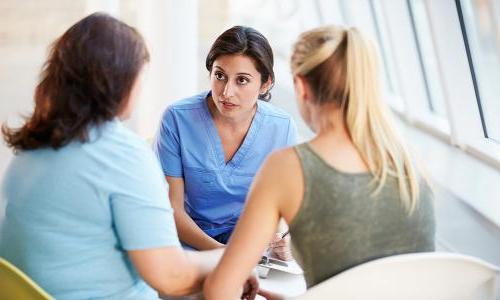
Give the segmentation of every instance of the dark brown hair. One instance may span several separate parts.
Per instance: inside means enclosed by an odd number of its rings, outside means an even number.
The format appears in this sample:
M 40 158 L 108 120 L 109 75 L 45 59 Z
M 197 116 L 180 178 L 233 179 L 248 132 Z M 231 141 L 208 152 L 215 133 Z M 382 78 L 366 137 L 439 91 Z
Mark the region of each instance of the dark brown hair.
M 271 79 L 272 84 L 265 94 L 259 95 L 259 99 L 269 101 L 271 98 L 270 90 L 274 84 L 273 57 L 273 53 L 270 45 L 267 39 L 259 32 L 253 28 L 241 26 L 235 26 L 223 32 L 216 40 L 209 51 L 206 60 L 206 67 L 209 72 L 211 72 L 214 62 L 219 56 L 228 55 L 244 55 L 249 57 L 253 60 L 257 70 L 261 76 L 261 85 Z
M 149 54 L 143 39 L 135 29 L 120 21 L 104 13 L 94 13 L 77 22 L 52 44 L 48 58 L 43 68 L 34 96 L 35 110 L 20 129 L 12 129 L 3 124 L 2 131 L 7 145 L 17 150 L 27 150 L 45 147 L 59 148 L 74 140 L 87 141 L 89 127 L 99 125 L 116 117 L 125 107 L 133 85 L 142 67 L 149 59 Z

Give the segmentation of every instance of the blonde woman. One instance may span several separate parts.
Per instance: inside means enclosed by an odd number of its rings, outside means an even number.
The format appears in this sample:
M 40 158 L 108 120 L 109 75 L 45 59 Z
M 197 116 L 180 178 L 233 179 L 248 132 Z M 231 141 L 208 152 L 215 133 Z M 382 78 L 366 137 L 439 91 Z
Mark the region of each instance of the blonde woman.
M 291 62 L 297 101 L 302 117 L 316 135 L 310 142 L 276 152 L 267 159 L 253 182 L 244 211 L 222 260 L 206 281 L 204 290 L 208 299 L 235 299 L 238 295 L 238 290 L 256 264 L 274 233 L 281 216 L 289 225 L 295 257 L 303 268 L 308 288 L 313 286 L 349 268 L 373 259 L 403 253 L 433 251 L 435 226 L 431 192 L 426 182 L 422 180 L 403 143 L 393 129 L 386 106 L 381 98 L 381 85 L 375 47 L 355 28 L 347 29 L 335 26 L 327 26 L 302 33 L 294 47 Z

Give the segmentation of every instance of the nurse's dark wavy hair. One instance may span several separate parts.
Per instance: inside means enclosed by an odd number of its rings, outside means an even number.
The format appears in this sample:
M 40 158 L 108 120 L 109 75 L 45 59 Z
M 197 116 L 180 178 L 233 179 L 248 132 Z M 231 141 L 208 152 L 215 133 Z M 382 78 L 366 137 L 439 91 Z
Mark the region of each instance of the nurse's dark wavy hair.
M 260 100 L 270 101 L 271 97 L 270 91 L 274 84 L 275 79 L 274 75 L 273 66 L 274 62 L 272 49 L 267 39 L 259 32 L 253 28 L 241 26 L 234 26 L 221 34 L 213 44 L 206 58 L 206 67 L 209 72 L 211 72 L 215 60 L 219 57 L 225 55 L 244 55 L 249 57 L 253 60 L 257 70 L 261 76 L 261 85 L 271 79 L 272 84 L 265 94 L 258 95 Z
M 94 13 L 77 22 L 52 44 L 48 58 L 42 70 L 39 82 L 36 87 L 34 96 L 35 106 L 33 114 L 27 118 L 23 126 L 15 129 L 2 125 L 2 132 L 7 145 L 16 151 L 50 147 L 57 149 L 74 140 L 84 142 L 88 140 L 88 131 L 91 126 L 97 126 L 116 117 L 126 106 L 133 85 L 143 65 L 149 61 L 149 54 L 142 36 L 132 27 L 104 13 Z

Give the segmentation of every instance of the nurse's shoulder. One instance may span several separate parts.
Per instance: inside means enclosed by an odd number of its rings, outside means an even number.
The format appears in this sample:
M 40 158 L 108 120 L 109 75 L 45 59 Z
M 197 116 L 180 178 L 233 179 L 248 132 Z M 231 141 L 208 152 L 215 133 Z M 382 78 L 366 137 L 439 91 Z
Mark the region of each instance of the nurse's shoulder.
M 291 120 L 291 116 L 286 112 L 282 109 L 276 106 L 271 103 L 261 100 L 258 100 L 259 110 L 261 113 L 274 119 L 279 120 L 281 119 L 287 122 Z
M 174 120 L 182 119 L 187 117 L 189 119 L 191 114 L 194 112 L 205 109 L 205 102 L 209 92 L 205 91 L 200 93 L 177 101 L 167 106 L 162 116 L 162 123 L 166 125 L 172 126 L 175 122 Z
M 198 94 L 178 100 L 168 106 L 166 110 L 175 110 L 173 111 L 183 110 L 198 109 L 203 108 L 205 104 L 206 98 L 209 92 L 205 91 Z
M 286 112 L 282 109 L 270 103 L 265 101 L 259 100 L 258 104 L 259 106 L 258 112 L 264 115 L 264 122 L 267 129 L 270 134 L 279 135 L 286 137 L 286 144 L 294 143 L 296 138 L 296 126 L 294 122 L 292 117 Z

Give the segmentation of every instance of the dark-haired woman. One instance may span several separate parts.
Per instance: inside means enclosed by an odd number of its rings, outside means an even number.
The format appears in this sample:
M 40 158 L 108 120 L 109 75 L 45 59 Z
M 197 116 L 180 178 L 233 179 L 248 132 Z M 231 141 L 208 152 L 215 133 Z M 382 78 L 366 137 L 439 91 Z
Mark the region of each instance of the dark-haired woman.
M 200 250 L 217 248 L 226 244 L 240 215 L 251 181 L 267 155 L 274 150 L 294 144 L 296 139 L 296 131 L 295 126 L 289 115 L 268 103 L 270 96 L 270 90 L 274 84 L 273 55 L 270 45 L 264 36 L 250 27 L 235 26 L 222 33 L 215 41 L 206 59 L 206 67 L 210 74 L 211 90 L 175 103 L 166 109 L 160 126 L 155 145 L 155 149 L 170 187 L 169 194 L 180 239 L 183 243 Z M 281 251 L 285 241 L 276 247 L 278 257 L 285 259 L 291 258 L 288 251 Z
M 10 129 L 4 125 L 2 129 L 6 142 L 17 152 L 5 175 L 2 196 L 7 202 L 6 213 L 0 236 L 0 255 L 20 268 L 57 299 L 158 299 L 158 293 L 180 295 L 200 290 L 202 281 L 217 253 L 183 252 L 176 233 L 172 209 L 166 198 L 167 188 L 157 160 L 148 145 L 120 122 L 130 114 L 140 89 L 141 75 L 149 57 L 147 49 L 141 36 L 131 27 L 107 15 L 98 13 L 88 16 L 74 25 L 55 42 L 36 89 L 34 113 L 20 129 Z

